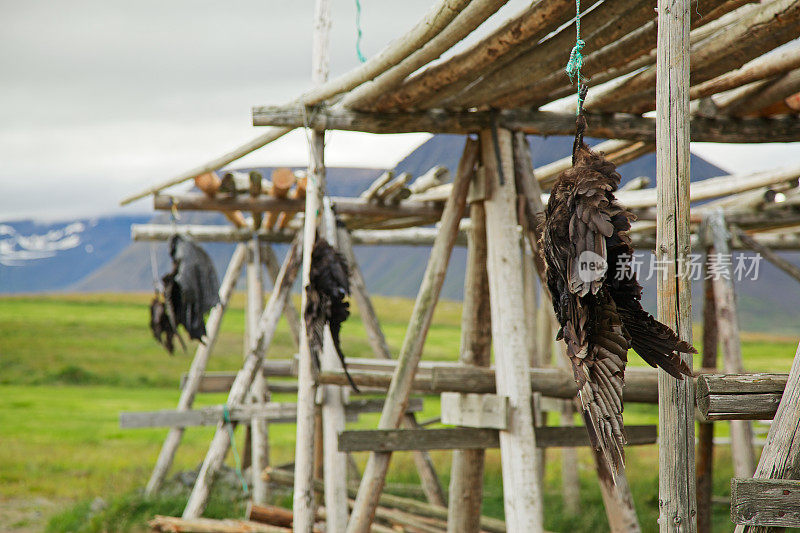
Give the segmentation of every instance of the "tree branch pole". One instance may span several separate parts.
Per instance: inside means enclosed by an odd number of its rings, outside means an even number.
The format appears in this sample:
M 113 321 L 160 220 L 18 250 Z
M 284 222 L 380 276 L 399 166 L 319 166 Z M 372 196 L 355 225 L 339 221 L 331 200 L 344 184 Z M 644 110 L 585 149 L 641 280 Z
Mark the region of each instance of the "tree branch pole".
M 470 205 L 470 217 L 472 224 L 468 238 L 467 262 L 462 315 L 461 346 L 460 361 L 468 365 L 488 367 L 490 363 L 491 355 L 491 316 L 486 263 L 487 257 L 486 218 L 483 200 L 474 200 Z M 448 514 L 448 533 L 478 533 L 480 529 L 480 519 L 483 489 L 483 479 L 485 450 L 480 449 L 472 450 L 453 450 L 452 459 Z
M 280 263 L 272 246 L 268 243 L 261 243 L 260 257 L 266 268 L 274 287 L 280 270 Z M 288 323 L 291 336 L 295 346 L 299 348 L 300 342 L 299 338 L 300 334 L 300 315 L 291 297 L 287 300 L 284 315 Z
M 657 74 L 656 78 L 657 236 L 656 258 L 668 267 L 666 273 L 657 280 L 659 320 L 674 329 L 681 339 L 691 341 L 691 284 L 685 275 L 679 276 L 679 265 L 685 265 L 690 252 L 689 197 L 689 42 L 690 0 L 658 0 Z M 662 533 L 683 532 L 692 533 L 696 532 L 696 498 L 694 460 L 694 385 L 691 379 L 677 380 L 659 369 L 659 526 Z M 684 355 L 684 359 L 691 368 L 692 357 Z
M 234 251 L 220 287 L 219 296 L 219 304 L 211 310 L 206 326 L 207 332 L 205 342 L 199 344 L 180 395 L 177 410 L 189 410 L 192 406 L 218 335 L 223 317 L 242 268 L 246 254 L 245 244 L 239 244 Z M 163 444 L 153 471 L 145 489 L 145 495 L 154 496 L 160 489 L 166 476 L 170 469 L 177 449 L 180 444 L 185 428 L 176 427 L 171 428 Z
M 392 379 L 378 427 L 380 429 L 393 429 L 399 427 L 410 394 L 415 372 L 422 354 L 422 350 L 433 316 L 433 312 L 442 287 L 452 249 L 454 245 L 466 199 L 468 187 L 477 156 L 477 144 L 473 141 L 466 144 L 455 180 L 453 194 L 447 201 L 441 223 L 419 291 L 398 360 L 397 367 Z M 367 532 L 373 519 L 392 454 L 385 452 L 370 454 L 347 529 L 347 533 Z
M 228 406 L 242 404 L 262 362 L 264 353 L 274 336 L 280 316 L 296 276 L 299 264 L 299 250 L 302 244 L 301 236 L 298 236 L 288 251 L 280 272 L 277 288 L 272 292 L 260 320 L 256 339 L 253 349 L 247 356 L 232 385 L 226 402 Z M 183 518 L 196 518 L 201 515 L 206 506 L 212 482 L 222 464 L 230 446 L 230 436 L 224 423 L 219 423 L 183 514 Z
M 293 496 L 294 529 L 295 533 L 312 533 L 316 511 L 313 492 L 314 460 L 315 406 L 316 384 L 307 328 L 303 327 L 299 355 L 294 497 Z M 311 132 L 307 193 L 303 234 L 304 234 L 302 282 L 301 324 L 305 325 L 305 313 L 307 302 L 306 288 L 310 284 L 311 256 L 316 237 L 318 218 L 321 211 L 321 203 L 325 190 L 324 146 L 324 131 L 316 129 Z M 316 0 L 312 49 L 312 83 L 316 85 L 324 83 L 328 75 L 330 26 L 330 0 Z
M 343 531 L 346 527 L 348 519 L 347 484 L 347 454 L 338 450 L 338 438 L 340 433 L 345 430 L 345 392 L 344 387 L 333 385 L 321 385 L 319 398 L 321 404 L 324 484 L 324 496 L 327 528 L 331 531 Z M 323 225 L 325 238 L 331 246 L 338 249 L 336 220 L 329 199 L 323 198 Z M 329 327 L 325 327 L 321 364 L 322 368 L 327 370 L 340 368 L 340 364 L 333 343 Z
M 714 448 L 713 440 L 714 426 L 713 422 L 701 422 L 698 425 L 696 464 L 697 517 L 697 533 L 712 533 L 713 466 Z M 705 370 L 716 369 L 718 352 L 718 335 L 714 283 L 706 278 L 709 268 L 709 256 L 714 250 L 713 246 L 706 245 L 706 259 L 704 263 L 704 280 L 703 333 L 702 363 L 701 368 Z M 701 237 L 704 232 L 701 228 Z
M 246 320 L 246 345 L 248 352 L 254 348 L 255 344 L 259 318 L 263 310 L 263 290 L 261 270 L 260 247 L 256 239 L 252 239 L 247 243 L 248 253 L 248 260 L 246 272 L 247 291 Z M 269 497 L 268 484 L 257 474 L 269 466 L 269 422 L 262 417 L 253 417 L 250 422 L 251 436 L 251 470 L 254 474 L 252 481 L 252 501 L 257 504 L 266 504 Z M 254 403 L 263 404 L 269 400 L 269 390 L 266 376 L 260 370 L 255 376 L 251 389 Z
M 711 264 L 716 263 L 716 274 L 712 280 L 714 287 L 715 307 L 717 315 L 717 324 L 723 357 L 723 368 L 725 373 L 744 373 L 732 265 L 724 260 L 720 261 L 719 257 L 731 257 L 731 252 L 729 244 L 730 234 L 727 229 L 722 210 L 718 209 L 707 216 L 707 226 L 712 238 L 717 259 Z M 744 420 L 732 420 L 730 424 L 733 464 L 735 477 L 751 477 L 756 464 L 756 456 L 753 444 L 753 432 L 751 422 Z

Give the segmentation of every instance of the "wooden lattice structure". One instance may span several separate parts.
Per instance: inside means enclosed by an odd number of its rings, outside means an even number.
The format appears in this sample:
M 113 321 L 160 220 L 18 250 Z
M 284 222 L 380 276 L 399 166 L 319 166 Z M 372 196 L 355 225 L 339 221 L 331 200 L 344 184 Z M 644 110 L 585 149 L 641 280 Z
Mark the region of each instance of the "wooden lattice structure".
M 295 531 L 310 532 L 322 516 L 330 531 L 387 531 L 376 519 L 418 531 L 543 531 L 540 448 L 585 445 L 582 428 L 548 428 L 537 421 L 548 402 L 570 419 L 575 384 L 564 369 L 548 368 L 553 326 L 545 297 L 531 298 L 541 272 L 535 218 L 543 209 L 547 190 L 569 158 L 534 170 L 525 134 L 573 134 L 576 100 L 563 66 L 575 40 L 573 0 L 537 0 L 472 46 L 456 54 L 448 52 L 506 3 L 502 0 L 438 0 L 414 28 L 354 70 L 328 81 L 328 0 L 316 0 L 312 89 L 287 105 L 254 107 L 253 124 L 270 128 L 246 145 L 126 200 L 153 194 L 155 209 L 223 211 L 236 227 L 189 227 L 181 229 L 199 240 L 240 241 L 223 282 L 220 305 L 209 317 L 209 342 L 198 349 L 176 412 L 159 414 L 173 426 L 148 489 L 155 492 L 169 467 L 196 392 L 208 377 L 203 372 L 224 307 L 243 263 L 248 269 L 248 350 L 242 369 L 231 379 L 227 408 L 193 413 L 192 418 L 218 427 L 180 523 L 164 518 L 157 527 L 212 528 L 197 521 L 231 442 L 224 416 L 251 423 L 254 472 L 268 466 L 268 421 L 296 420 L 298 433 L 294 472 L 268 471 L 270 481 L 294 485 L 294 509 L 288 519 Z M 690 282 L 678 273 L 693 246 L 722 253 L 732 247 L 756 250 L 798 280 L 800 272 L 773 251 L 800 248 L 800 165 L 754 175 L 724 176 L 689 185 L 689 140 L 716 142 L 800 142 L 800 1 L 780 0 L 747 3 L 741 0 L 658 0 L 592 0 L 583 4 L 582 35 L 587 44 L 583 72 L 592 87 L 585 104 L 591 136 L 610 139 L 599 147 L 617 165 L 654 150 L 657 156 L 657 187 L 646 190 L 640 180 L 617 194 L 620 201 L 640 216 L 631 233 L 637 247 L 652 250 L 667 269 L 658 286 L 659 319 L 691 341 Z M 627 371 L 625 401 L 659 403 L 660 531 L 710 531 L 710 486 L 713 420 L 731 420 L 735 471 L 732 512 L 738 531 L 800 524 L 797 502 L 800 456 L 795 434 L 800 423 L 800 356 L 789 375 L 743 375 L 733 287 L 728 278 L 706 284 L 703 369 L 715 368 L 718 339 L 726 372 L 678 382 L 665 373 Z M 297 275 L 307 285 L 311 248 L 317 228 L 351 260 L 355 293 L 377 360 L 353 360 L 354 378 L 364 389 L 385 391 L 384 402 L 347 402 L 345 379 L 327 345 L 320 374 L 313 369 L 307 338 L 287 297 Z M 378 133 L 420 132 L 465 134 L 468 138 L 452 183 L 443 183 L 437 169 L 410 184 L 410 176 L 383 176 L 358 198 L 326 197 L 323 134 L 325 128 Z M 352 242 L 431 245 L 431 253 L 402 348 L 393 362 L 352 253 Z M 230 194 L 213 172 L 300 126 L 310 129 L 311 160 L 304 190 L 252 179 L 244 194 Z M 425 340 L 453 246 L 469 247 L 459 365 L 420 362 Z M 392 451 L 413 449 L 428 504 L 395 501 L 382 493 Z M 484 449 L 500 447 L 505 491 L 505 524 L 480 516 Z M 627 483 L 622 475 L 615 486 L 600 482 L 612 532 L 640 530 Z M 268 361 L 262 357 L 285 310 L 297 332 L 298 360 Z M 441 394 L 443 421 L 458 427 L 434 430 L 417 427 L 411 393 Z M 297 375 L 297 404 L 273 404 L 266 401 L 269 375 Z M 426 452 L 430 449 L 454 449 L 448 503 Z M 347 415 L 380 408 L 379 428 L 368 432 L 344 431 Z M 775 417 L 757 466 L 749 420 Z M 348 484 L 348 452 L 371 452 L 359 485 Z M 264 259 L 276 283 L 264 307 L 258 264 Z M 163 239 L 175 230 L 170 227 L 140 227 L 133 232 L 138 239 Z M 193 177 L 202 194 L 164 194 L 164 189 Z M 288 525 L 278 511 L 253 506 L 251 517 Z M 653 443 L 654 428 L 631 428 L 631 443 Z M 292 242 L 280 268 L 268 242 Z M 266 502 L 266 483 L 256 482 L 254 504 Z M 695 407 L 701 418 L 695 467 Z M 320 515 L 314 491 L 322 488 L 325 512 Z

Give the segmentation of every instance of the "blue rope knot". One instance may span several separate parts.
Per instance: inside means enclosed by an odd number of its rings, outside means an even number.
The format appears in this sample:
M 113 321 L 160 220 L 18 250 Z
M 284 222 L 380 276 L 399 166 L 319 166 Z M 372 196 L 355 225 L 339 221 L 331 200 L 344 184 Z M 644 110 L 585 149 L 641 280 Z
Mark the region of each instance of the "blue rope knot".
M 237 450 L 235 441 L 232 421 L 230 417 L 229 408 L 227 404 L 223 404 L 223 421 L 228 430 L 230 441 L 235 463 L 235 471 L 242 484 L 243 490 L 245 494 L 249 493 L 248 485 L 242 473 L 241 466 L 241 461 Z
M 582 51 L 585 46 L 585 42 L 581 39 L 577 39 L 576 44 L 571 51 L 568 63 L 565 70 L 570 79 L 571 82 L 574 82 L 576 78 L 580 83 L 581 79 L 580 72 L 583 62 L 583 58 Z

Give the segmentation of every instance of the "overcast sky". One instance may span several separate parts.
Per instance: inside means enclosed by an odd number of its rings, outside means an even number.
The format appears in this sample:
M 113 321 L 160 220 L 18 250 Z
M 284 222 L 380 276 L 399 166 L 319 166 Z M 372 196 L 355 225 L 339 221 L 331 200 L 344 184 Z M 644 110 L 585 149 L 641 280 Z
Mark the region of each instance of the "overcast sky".
M 61 218 L 119 212 L 118 201 L 123 196 L 200 164 L 261 133 L 251 125 L 251 105 L 286 103 L 310 86 L 310 38 L 314 0 L 204 1 L 199 0 L 75 1 L 0 1 L 0 220 L 34 217 Z M 326 161 L 331 166 L 390 167 L 428 137 L 421 134 L 384 136 L 335 132 L 329 134 Z M 405 0 L 400 4 L 374 0 L 362 0 L 363 51 L 368 57 L 410 28 L 427 10 L 432 0 Z M 766 168 L 793 161 L 789 146 L 723 147 L 703 145 L 695 151 L 723 167 L 744 171 Z M 331 72 L 334 76 L 355 67 L 355 0 L 333 0 Z M 306 164 L 307 154 L 305 135 L 295 132 L 242 160 L 238 164 Z M 481 34 L 525 5 L 524 0 L 513 0 L 480 30 Z M 151 203 L 143 199 L 124 211 L 149 212 Z

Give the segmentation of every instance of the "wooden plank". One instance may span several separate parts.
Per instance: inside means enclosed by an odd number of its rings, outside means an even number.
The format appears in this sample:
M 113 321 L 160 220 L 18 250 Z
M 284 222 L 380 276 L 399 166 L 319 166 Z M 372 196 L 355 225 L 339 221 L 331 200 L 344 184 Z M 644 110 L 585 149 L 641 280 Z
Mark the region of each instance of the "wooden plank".
M 794 480 L 764 479 L 741 479 L 734 478 L 731 482 L 731 519 L 735 524 L 757 526 L 790 527 L 800 527 L 800 481 Z
M 658 23 L 656 78 L 657 238 L 656 259 L 668 269 L 657 281 L 658 319 L 676 332 L 681 339 L 692 342 L 691 296 L 691 280 L 678 275 L 680 265 L 685 265 L 690 252 L 689 199 L 689 143 L 690 137 L 689 109 L 689 32 L 691 7 L 689 0 L 657 0 Z M 682 532 L 692 533 L 696 532 L 696 521 L 694 383 L 689 379 L 677 380 L 659 369 L 659 528 L 662 533 Z M 691 369 L 693 357 L 683 354 L 683 358 Z
M 380 451 L 445 450 L 500 448 L 499 430 L 487 428 L 438 428 L 410 430 L 406 429 L 384 430 L 353 430 L 341 432 L 339 440 L 339 450 L 354 452 L 363 451 Z M 535 428 L 538 448 L 562 447 L 568 448 L 590 446 L 590 442 L 584 427 L 576 426 L 552 427 L 544 426 Z M 657 426 L 627 426 L 626 433 L 628 446 L 654 444 L 657 439 Z
M 754 475 L 755 479 L 785 479 L 800 480 L 800 441 L 797 437 L 800 432 L 800 346 L 798 346 L 790 372 L 785 391 L 767 437 L 767 441 L 762 451 L 759 462 Z M 740 524 L 735 529 L 736 533 L 765 533 L 773 530 L 766 526 L 744 526 Z
M 163 410 L 147 412 L 120 412 L 120 428 L 125 429 L 160 427 L 182 427 L 214 425 L 220 422 L 223 418 L 223 406 L 214 406 L 195 410 Z M 262 406 L 250 405 L 235 406 L 229 409 L 230 420 L 237 422 L 246 421 L 248 416 L 261 418 L 267 420 L 272 424 L 283 423 L 294 423 L 296 419 L 296 403 L 286 403 L 270 402 Z M 345 405 L 345 414 L 348 421 L 357 421 L 360 414 L 381 412 L 384 404 L 383 399 L 360 399 L 351 401 Z M 423 411 L 423 400 L 419 398 L 410 398 L 406 411 L 409 414 Z
M 386 396 L 386 405 L 379 422 L 379 429 L 394 429 L 400 425 L 404 406 L 411 391 L 415 372 L 422 354 L 425 339 L 433 317 L 433 313 L 444 279 L 464 208 L 469 184 L 477 156 L 477 144 L 468 140 L 456 175 L 453 193 L 445 207 L 439 229 L 419 291 L 398 360 L 398 364 Z M 386 453 L 373 453 L 369 457 L 347 529 L 347 533 L 358 533 L 367 529 L 372 522 L 391 456 Z
M 205 533 L 290 533 L 292 529 L 242 520 L 236 520 L 230 519 L 220 520 L 201 518 L 188 519 L 158 515 L 147 523 L 153 531 L 167 533 L 182 532 Z
M 304 114 L 302 106 L 265 106 L 253 108 L 253 125 L 258 126 L 271 124 L 301 127 L 307 118 L 311 127 L 350 131 L 360 131 L 372 133 L 405 133 L 416 132 L 470 134 L 490 126 L 495 119 L 501 127 L 536 135 L 574 135 L 574 113 L 523 109 L 504 109 L 497 111 L 445 111 L 440 109 L 423 112 L 383 113 L 361 112 L 336 108 L 315 107 L 312 112 Z M 776 142 L 790 142 L 800 140 L 800 120 L 794 117 L 752 118 L 704 117 L 696 116 L 691 119 L 691 140 L 699 142 L 753 143 Z M 654 118 L 621 113 L 589 113 L 587 117 L 593 137 L 654 142 L 656 137 Z
M 744 369 L 741 349 L 738 313 L 736 303 L 732 262 L 718 260 L 719 257 L 731 257 L 729 242 L 730 237 L 722 210 L 718 208 L 707 216 L 707 227 L 713 243 L 716 256 L 712 256 L 711 263 L 715 268 L 715 275 L 711 280 L 714 285 L 715 308 L 717 315 L 717 327 L 719 332 L 720 346 L 723 356 L 723 368 L 726 373 L 742 373 Z M 756 457 L 753 442 L 753 434 L 751 422 L 743 420 L 732 420 L 730 424 L 734 473 L 735 477 L 751 477 L 755 467 Z
M 223 419 L 223 406 L 215 406 L 200 409 L 188 410 L 163 410 L 148 412 L 121 412 L 120 417 L 120 428 L 125 429 L 160 427 L 182 427 L 215 425 L 220 423 Z M 247 421 L 251 418 L 257 418 L 277 422 L 287 422 L 294 421 L 296 408 L 296 404 L 270 402 L 262 405 L 254 404 L 235 405 L 229 408 L 230 420 L 237 422 Z
M 507 429 L 509 415 L 508 398 L 492 394 L 458 393 L 446 392 L 441 394 L 441 420 L 442 424 L 474 428 Z
M 202 391 L 202 379 L 208 361 L 217 339 L 224 314 L 237 281 L 246 255 L 245 245 L 241 244 L 236 247 L 220 286 L 219 299 L 220 303 L 211 310 L 206 325 L 207 336 L 205 342 L 199 344 L 189 371 L 181 381 L 181 393 L 178 404 L 178 410 L 187 410 L 191 408 L 197 393 Z M 145 489 L 145 495 L 152 496 L 159 491 L 167 474 L 171 467 L 174 457 L 183 435 L 183 428 L 173 428 L 169 432 L 162 446 L 153 471 Z
M 510 531 L 543 532 L 543 506 L 541 488 L 535 480 L 539 478 L 539 465 L 535 457 L 536 440 L 533 421 L 531 384 L 528 376 L 530 367 L 525 342 L 525 322 L 521 312 L 524 308 L 521 251 L 518 238 L 508 230 L 519 223 L 517 215 L 517 196 L 511 131 L 495 127 L 480 132 L 482 161 L 486 170 L 487 190 L 490 194 L 485 201 L 487 242 L 487 268 L 491 306 L 492 338 L 496 364 L 497 394 L 509 397 L 509 406 L 513 413 L 507 431 L 500 431 L 501 463 L 503 476 L 505 517 Z

